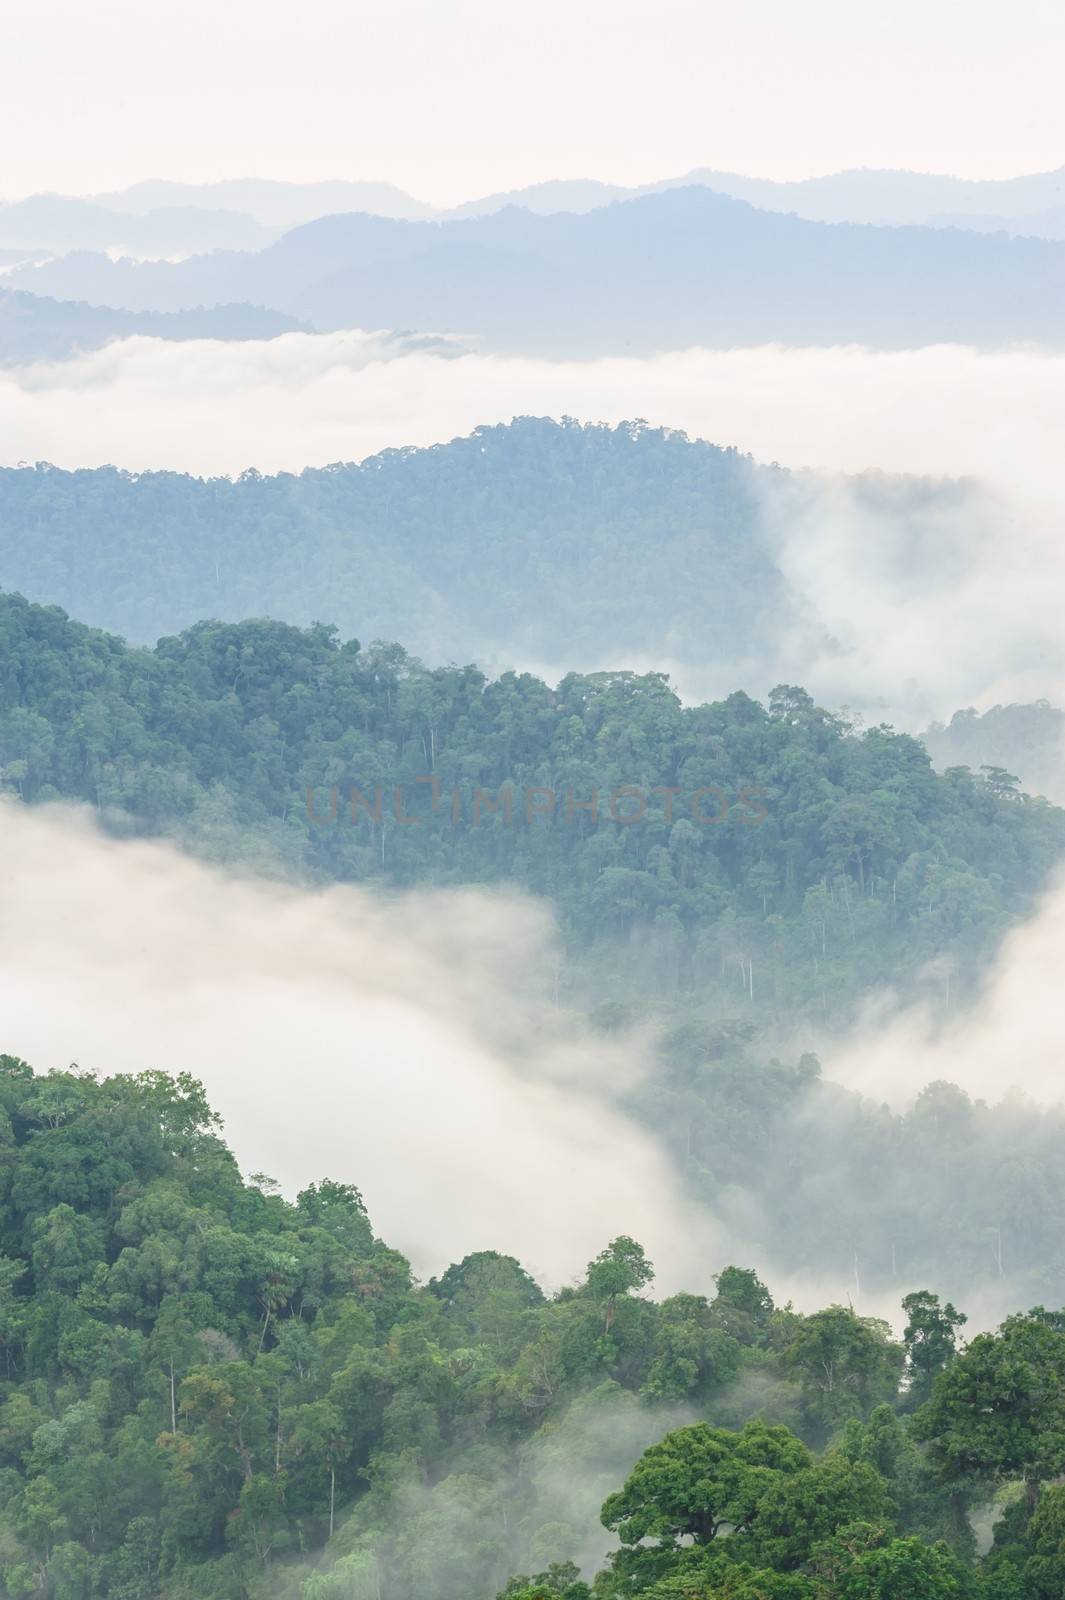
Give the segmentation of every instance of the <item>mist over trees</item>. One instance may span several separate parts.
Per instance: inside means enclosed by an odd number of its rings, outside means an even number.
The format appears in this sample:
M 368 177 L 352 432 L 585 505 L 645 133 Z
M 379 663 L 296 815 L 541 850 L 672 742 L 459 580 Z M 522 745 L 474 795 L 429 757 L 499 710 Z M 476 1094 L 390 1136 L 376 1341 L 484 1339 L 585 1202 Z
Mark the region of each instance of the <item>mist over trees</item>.
M 961 1345 L 965 1316 L 927 1287 L 904 1298 L 902 1334 L 839 1303 L 801 1315 L 750 1270 L 733 1264 L 665 1300 L 651 1298 L 654 1267 L 636 1239 L 609 1240 L 575 1282 L 548 1293 L 491 1242 L 423 1285 L 374 1229 L 356 1186 L 321 1179 L 286 1201 L 263 1173 L 242 1180 L 196 1077 L 151 1072 L 100 1079 L 75 1069 L 38 1076 L 14 1056 L 0 1056 L 0 1350 L 0 1578 L 11 1597 L 273 1600 L 462 1600 L 706 1596 L 894 1600 L 1048 1600 L 1060 1591 L 1065 1337 L 1060 1318 L 1039 1307 Z M 1024 1492 L 1000 1499 L 992 1551 L 978 1561 L 968 1515 L 1019 1479 Z
M 63 605 L 83 619 L 145 644 L 204 619 L 273 615 L 305 625 L 326 617 L 346 634 L 403 639 L 413 652 L 437 661 L 508 654 L 534 661 L 678 653 L 687 658 L 732 660 L 770 649 L 772 632 L 797 625 L 796 609 L 777 567 L 761 496 L 786 476 L 738 453 L 638 423 L 612 428 L 526 418 L 433 448 L 387 451 L 366 461 L 265 477 L 250 469 L 235 482 L 167 472 L 131 474 L 108 468 L 67 472 L 48 467 L 0 469 L 0 586 Z
M 646 184 L 550 179 L 438 208 L 385 181 L 148 180 L 89 197 L 41 193 L 0 207 L 0 389 L 11 442 L 0 476 L 0 823 L 11 854 L 0 928 L 0 1595 L 15 1600 L 1062 1600 L 1065 1590 L 1065 1221 L 1065 1106 L 1056 1092 L 1057 956 L 1065 939 L 1065 710 L 1028 697 L 1057 682 L 1055 382 L 1065 343 L 1065 168 L 991 182 L 874 168 L 785 182 L 704 168 Z M 203 128 L 225 136 L 210 80 L 242 111 L 270 58 L 253 36 L 235 75 L 218 35 L 181 134 L 192 173 Z M 437 445 L 234 479 L 80 463 L 302 464 L 512 414 L 511 404 L 550 409 Z M 565 410 L 625 416 L 630 397 L 740 446 L 724 448 L 645 421 L 587 424 Z M 898 465 L 986 473 L 986 481 L 877 471 Z M 308 171 L 291 116 L 283 170 Z
M 571 952 L 566 993 L 626 999 L 680 999 L 779 1024 L 847 1019 L 858 997 L 882 984 L 955 1002 L 983 971 L 1007 928 L 1033 906 L 1065 844 L 1065 813 L 998 778 L 961 769 L 937 776 L 921 744 L 884 726 L 861 731 L 815 705 L 802 688 L 781 686 L 764 707 L 741 692 L 707 706 L 683 707 L 661 673 L 569 674 L 554 691 L 531 674 L 506 673 L 492 682 L 475 666 L 426 670 L 395 643 L 363 648 L 322 623 L 304 631 L 282 623 L 202 624 L 147 651 L 70 621 L 63 612 L 9 596 L 0 599 L 0 756 L 5 787 L 30 803 L 56 798 L 87 801 L 127 827 L 172 835 L 208 855 L 321 879 L 389 884 L 514 883 L 554 902 Z
M 943 523 L 963 530 L 980 497 L 971 483 L 878 475 L 826 480 L 756 463 L 741 453 L 636 421 L 611 427 L 525 416 L 428 449 L 387 450 L 364 461 L 265 477 L 251 468 L 234 481 L 168 472 L 64 471 L 46 465 L 0 470 L 0 586 L 67 609 L 81 619 L 145 644 L 203 620 L 272 616 L 303 625 L 326 619 L 361 639 L 394 638 L 431 664 L 474 659 L 497 666 L 543 664 L 544 668 L 678 663 L 723 689 L 770 687 L 775 661 L 830 659 L 839 652 L 811 597 L 780 569 L 787 529 L 820 523 L 825 486 L 844 495 L 830 514 L 866 526 L 881 545 L 879 576 L 905 589 L 918 569 L 937 592 L 962 578 L 970 556 L 961 533 L 945 541 Z
M 984 771 L 993 781 L 1014 783 L 1058 801 L 1065 796 L 1065 712 L 1043 699 L 1029 704 L 997 705 L 982 713 L 971 707 L 956 712 L 948 724 L 934 723 L 920 736 L 939 771 L 956 765 Z

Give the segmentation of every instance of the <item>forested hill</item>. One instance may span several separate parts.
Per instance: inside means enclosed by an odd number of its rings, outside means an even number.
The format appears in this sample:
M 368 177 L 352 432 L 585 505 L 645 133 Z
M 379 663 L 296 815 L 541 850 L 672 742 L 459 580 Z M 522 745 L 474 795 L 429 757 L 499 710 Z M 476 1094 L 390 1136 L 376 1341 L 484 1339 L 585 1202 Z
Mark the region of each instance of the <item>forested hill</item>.
M 483 658 L 503 650 L 507 662 L 695 656 L 702 660 L 758 656 L 774 630 L 793 622 L 773 559 L 761 501 L 763 489 L 786 476 L 736 453 L 638 424 L 614 429 L 526 418 L 430 449 L 391 450 L 365 462 L 268 477 L 249 471 L 236 482 L 159 472 L 131 475 L 111 468 L 67 472 L 48 467 L 0 470 L 0 587 L 64 606 L 85 620 L 146 644 L 206 617 L 280 616 L 303 625 L 324 617 L 362 638 L 402 638 L 415 653 L 435 660 Z
M 303 327 L 296 319 L 285 314 L 245 304 L 229 304 L 170 313 L 125 311 L 79 302 L 61 301 L 0 288 L 0 367 L 19 365 L 34 361 L 66 359 L 78 353 L 97 349 L 115 340 L 137 336 L 177 340 L 269 340 Z
M 935 774 L 921 744 L 882 726 L 860 733 L 792 687 L 776 690 L 765 707 L 739 692 L 718 703 L 683 708 L 662 674 L 570 674 L 554 689 L 527 673 L 490 681 L 474 666 L 424 670 L 397 645 L 362 647 L 323 625 L 304 630 L 276 622 L 204 623 L 147 651 L 69 620 L 62 611 L 0 596 L 0 763 L 5 787 L 31 803 L 59 797 L 85 801 L 139 829 L 174 833 L 198 851 L 317 877 L 398 884 L 514 882 L 555 902 L 572 952 L 568 992 L 696 998 L 755 1019 L 832 1019 L 873 984 L 911 984 L 934 957 L 937 989 L 950 969 L 955 996 L 1035 898 L 1065 848 L 1065 811 L 1021 795 L 1003 772 Z
M 1065 1508 L 1065 1319 L 1040 1307 L 960 1346 L 967 1316 L 927 1286 L 905 1295 L 897 1339 L 887 1323 L 838 1304 L 799 1315 L 746 1267 L 718 1264 L 681 1294 L 652 1298 L 654 1266 L 636 1239 L 613 1238 L 573 1283 L 547 1295 L 497 1239 L 420 1285 L 403 1256 L 376 1237 L 357 1187 L 323 1179 L 286 1201 L 262 1173 L 242 1182 L 201 1086 L 190 1074 L 96 1077 L 73 1070 L 36 1077 L 25 1062 L 0 1054 L 0 1590 L 16 1600 L 493 1600 L 592 1600 L 581 1567 L 599 1600 L 764 1600 L 1058 1600 L 1065 1582 L 1060 1530 Z M 1000 1511 L 992 1552 L 978 1562 L 968 1514 L 1021 1480 Z M 934 1117 L 919 1136 L 927 1167 L 940 1139 L 956 1156 L 967 1148 Z

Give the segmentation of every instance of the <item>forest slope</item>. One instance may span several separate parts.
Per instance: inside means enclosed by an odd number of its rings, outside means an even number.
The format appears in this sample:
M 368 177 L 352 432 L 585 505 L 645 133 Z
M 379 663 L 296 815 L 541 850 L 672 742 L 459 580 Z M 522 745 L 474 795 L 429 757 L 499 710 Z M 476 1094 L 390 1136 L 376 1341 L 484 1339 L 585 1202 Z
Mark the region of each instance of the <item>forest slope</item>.
M 147 651 L 70 621 L 61 610 L 0 597 L 0 759 L 5 787 L 30 802 L 59 798 L 91 802 L 122 827 L 175 834 L 197 850 L 314 878 L 399 884 L 512 882 L 555 903 L 573 960 L 566 983 L 602 995 L 700 998 L 722 1010 L 762 1020 L 842 1017 L 869 988 L 886 985 L 940 994 L 948 972 L 957 992 L 981 972 L 1007 929 L 1029 912 L 1065 848 L 1065 811 L 1022 795 L 1002 772 L 936 774 L 920 742 L 882 726 L 859 732 L 792 686 L 776 690 L 765 707 L 742 693 L 705 705 L 683 707 L 661 673 L 570 674 L 554 689 L 528 673 L 489 680 L 474 666 L 427 670 L 395 644 L 364 649 L 321 624 L 304 631 L 279 622 L 204 623 Z

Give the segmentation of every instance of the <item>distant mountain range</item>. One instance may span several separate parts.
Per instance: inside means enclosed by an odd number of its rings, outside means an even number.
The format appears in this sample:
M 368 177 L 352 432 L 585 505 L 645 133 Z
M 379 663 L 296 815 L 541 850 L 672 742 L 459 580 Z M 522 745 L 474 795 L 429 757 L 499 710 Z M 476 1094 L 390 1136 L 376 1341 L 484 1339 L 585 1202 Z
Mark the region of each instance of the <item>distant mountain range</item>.
M 117 212 L 145 213 L 179 206 L 244 213 L 263 227 L 283 230 L 328 214 L 356 211 L 406 220 L 428 219 L 437 214 L 432 206 L 419 201 L 387 182 L 335 180 L 302 183 L 255 179 L 236 179 L 204 184 L 189 184 L 150 179 L 124 190 L 93 196 L 94 201 Z
M 41 193 L 0 207 L 0 251 L 60 254 L 83 248 L 142 258 L 175 257 L 212 249 L 260 249 L 284 231 L 328 215 L 356 212 L 398 220 L 453 220 L 485 216 L 514 205 L 538 215 L 585 213 L 617 202 L 684 187 L 701 186 L 767 210 L 794 214 L 815 221 L 934 226 L 1062 239 L 1065 202 L 1065 169 L 1002 180 L 974 180 L 902 171 L 861 169 L 791 182 L 752 178 L 708 167 L 677 177 L 632 187 L 585 179 L 551 180 L 474 199 L 450 209 L 435 208 L 389 183 L 341 180 L 303 183 L 248 179 L 194 185 L 151 179 L 124 190 L 84 197 Z
M 680 176 L 631 187 L 592 180 L 552 180 L 478 198 L 448 210 L 431 207 L 390 184 L 342 181 L 300 184 L 258 180 L 232 180 L 203 186 L 151 181 L 94 199 L 118 212 L 145 212 L 172 206 L 243 212 L 265 227 L 288 228 L 336 211 L 358 211 L 407 220 L 484 215 L 514 204 L 539 214 L 589 211 L 613 202 L 697 184 L 768 210 L 794 213 L 810 220 L 864 222 L 883 224 L 929 224 L 949 213 L 985 222 L 994 218 L 1023 218 L 1029 226 L 1038 226 L 1040 213 L 1065 204 L 1065 166 L 1053 171 L 999 180 L 979 180 L 887 169 L 856 169 L 784 183 L 701 167 Z
M 1065 203 L 1065 166 L 1054 171 L 1002 180 L 975 180 L 894 170 L 860 169 L 790 182 L 753 178 L 709 168 L 699 168 L 679 177 L 630 188 L 587 180 L 557 180 L 490 195 L 457 207 L 449 216 L 485 215 L 514 204 L 541 214 L 563 211 L 586 212 L 618 201 L 695 185 L 751 203 L 760 209 L 794 214 L 815 221 L 900 225 L 967 226 L 944 214 L 966 215 L 982 232 L 994 218 L 1023 218 L 1028 228 L 1039 233 L 1042 214 Z
M 181 205 L 167 206 L 142 213 L 125 213 L 91 200 L 55 195 L 36 195 L 18 202 L 0 206 L 0 249 L 15 254 L 62 254 L 80 248 L 136 257 L 176 257 L 215 248 L 258 249 L 272 241 L 283 229 L 264 226 L 251 216 L 237 211 Z
M 961 213 L 944 213 L 929 218 L 929 225 L 939 227 L 954 227 L 977 232 L 1005 232 L 1018 237 L 1040 237 L 1051 240 L 1065 240 L 1065 205 L 1057 205 L 1034 215 L 973 215 Z
M 863 342 L 887 348 L 935 342 L 1065 341 L 1065 244 L 960 231 L 815 222 L 763 211 L 695 185 L 585 213 L 539 216 L 514 207 L 483 217 L 447 222 L 416 222 L 352 214 L 324 218 L 291 230 L 263 251 L 202 254 L 178 263 L 117 261 L 89 251 L 11 271 L 8 283 L 31 292 L 133 310 L 178 310 L 237 303 L 270 307 L 317 328 L 407 329 L 474 336 L 487 347 L 562 357 L 645 352 L 702 344 Z

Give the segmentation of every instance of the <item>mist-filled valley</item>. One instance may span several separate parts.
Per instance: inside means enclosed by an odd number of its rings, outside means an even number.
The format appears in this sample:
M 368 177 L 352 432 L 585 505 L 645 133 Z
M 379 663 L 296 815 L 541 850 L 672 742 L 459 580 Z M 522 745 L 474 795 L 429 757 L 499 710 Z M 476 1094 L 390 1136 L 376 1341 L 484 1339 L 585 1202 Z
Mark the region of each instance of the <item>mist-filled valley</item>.
M 15 1600 L 1061 1600 L 1065 1592 L 1065 692 L 1062 435 L 1065 424 L 1065 126 L 1061 29 L 1036 0 L 1019 0 L 1008 29 L 983 6 L 841 14 L 835 5 L 684 8 L 423 6 L 156 8 L 122 0 L 104 16 L 48 7 L 12 20 L 0 66 L 10 136 L 0 215 L 0 1595 Z

